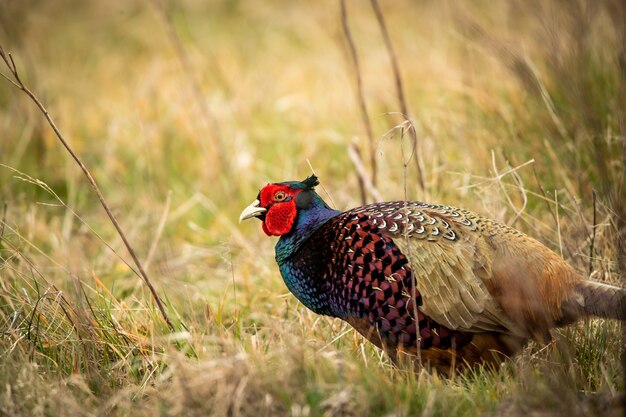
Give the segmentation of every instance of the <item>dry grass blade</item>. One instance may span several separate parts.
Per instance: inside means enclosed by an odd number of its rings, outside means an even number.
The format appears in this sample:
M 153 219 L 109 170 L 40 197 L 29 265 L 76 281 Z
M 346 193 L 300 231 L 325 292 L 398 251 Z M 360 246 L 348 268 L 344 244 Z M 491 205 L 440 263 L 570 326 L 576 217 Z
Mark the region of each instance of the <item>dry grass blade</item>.
M 335 202 L 332 196 L 328 191 L 323 184 L 324 183 L 320 183 L 320 186 L 326 195 L 329 199 L 331 203 L 333 208 L 335 208 L 337 207 Z M 310 159 L 306 159 L 306 161 L 310 168 L 312 173 L 317 176 L 316 172 L 309 160 Z
M 153 259 L 164 228 L 167 221 L 168 216 L 170 208 L 171 200 L 171 191 L 168 191 L 162 214 L 158 224 L 156 233 L 151 246 L 145 259 L 144 264 L 145 269 L 148 270 L 149 266 Z
M 78 417 L 237 416 L 477 416 L 620 415 L 600 405 L 618 400 L 625 387 L 620 363 L 622 322 L 591 319 L 554 332 L 561 342 L 544 349 L 534 345 L 496 369 L 479 368 L 445 379 L 417 370 L 416 358 L 398 363 L 339 320 L 318 316 L 296 300 L 280 277 L 273 254 L 275 240 L 264 235 L 257 223 L 237 224 L 237 216 L 256 194 L 261 182 L 302 178 L 309 168 L 318 174 L 339 209 L 377 200 L 418 199 L 435 204 L 448 204 L 516 223 L 515 228 L 559 252 L 559 235 L 565 258 L 584 275 L 592 258 L 592 278 L 616 285 L 626 251 L 616 238 L 623 229 L 624 181 L 624 51 L 626 4 L 621 0 L 558 2 L 514 0 L 502 2 L 345 1 L 345 16 L 360 68 L 356 74 L 338 7 L 324 8 L 313 2 L 187 1 L 158 0 L 121 2 L 20 0 L 1 3 L 0 43 L 10 48 L 22 81 L 38 95 L 75 152 L 91 171 L 159 294 L 178 332 L 171 332 L 130 256 L 83 176 L 36 106 L 22 92 L 12 73 L 14 62 L 0 63 L 0 139 L 0 171 L 0 220 L 8 203 L 0 253 L 0 416 L 25 417 L 66 414 Z M 358 74 L 374 137 L 378 197 L 372 196 L 370 152 L 356 85 Z M 209 116 L 218 124 L 228 165 L 220 172 L 216 143 Z M 415 154 L 423 161 L 426 190 L 420 191 Z M 596 189 L 596 223 L 594 240 L 592 189 Z M 454 10 L 465 14 L 461 29 Z M 356 129 L 359 145 L 350 149 Z
M 45 107 L 30 89 L 27 88 L 20 78 L 16 65 L 11 54 L 5 52 L 0 44 L 0 56 L 11 73 L 14 80 L 10 80 L 7 76 L 3 74 L 4 78 L 8 79 L 15 86 L 25 93 L 37 106 L 44 115 L 48 123 L 52 128 L 56 136 L 62 144 L 79 166 L 95 192 L 101 204 L 115 228 L 136 265 L 140 275 L 143 280 L 148 287 L 163 317 L 171 331 L 174 331 L 174 327 L 167 314 L 161 300 L 142 266 L 135 252 L 118 222 L 111 210 L 95 180 L 85 165 L 69 145 L 55 123 Z
M 593 271 L 594 251 L 594 246 L 596 237 L 597 221 L 596 195 L 595 190 L 592 190 L 593 217 L 592 230 L 592 234 L 589 251 L 589 262 L 588 273 L 591 277 Z

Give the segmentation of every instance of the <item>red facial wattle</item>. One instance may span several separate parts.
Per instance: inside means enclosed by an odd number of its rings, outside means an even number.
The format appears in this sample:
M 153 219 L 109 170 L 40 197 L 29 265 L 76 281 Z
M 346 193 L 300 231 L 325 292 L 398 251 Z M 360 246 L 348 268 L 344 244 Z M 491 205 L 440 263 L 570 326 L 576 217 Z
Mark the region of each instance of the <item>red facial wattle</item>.
M 260 202 L 260 206 L 267 208 L 265 219 L 262 224 L 263 231 L 269 236 L 280 236 L 288 233 L 291 229 L 295 221 L 297 210 L 295 202 L 295 197 L 302 190 L 295 190 L 283 185 L 270 184 L 262 189 L 259 196 Z M 281 201 L 276 201 L 275 196 L 280 192 L 285 193 L 285 198 Z
M 293 200 L 272 205 L 266 214 L 265 220 L 262 224 L 263 229 L 266 234 L 272 236 L 280 236 L 289 232 L 295 220 L 297 212 L 295 202 Z

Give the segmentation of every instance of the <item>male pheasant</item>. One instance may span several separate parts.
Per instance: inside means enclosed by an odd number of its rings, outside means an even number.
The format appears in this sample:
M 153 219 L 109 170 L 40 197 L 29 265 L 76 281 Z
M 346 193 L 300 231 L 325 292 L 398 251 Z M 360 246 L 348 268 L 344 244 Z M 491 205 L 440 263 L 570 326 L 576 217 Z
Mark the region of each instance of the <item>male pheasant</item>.
M 455 364 L 461 366 L 479 363 L 498 363 L 505 357 L 514 354 L 530 339 L 545 343 L 550 340 L 550 329 L 571 323 L 587 315 L 624 320 L 626 316 L 626 289 L 586 280 L 561 258 L 539 242 L 512 228 L 468 211 L 448 206 L 409 201 L 374 203 L 343 212 L 331 209 L 314 190 L 319 180 L 313 175 L 303 181 L 268 184 L 260 192 L 256 200 L 241 213 L 240 220 L 258 217 L 267 236 L 281 236 L 274 249 L 280 272 L 289 290 L 307 307 L 316 313 L 341 318 L 349 323 L 372 343 L 383 349 L 395 360 L 399 351 L 420 356 L 424 363 L 446 372 Z

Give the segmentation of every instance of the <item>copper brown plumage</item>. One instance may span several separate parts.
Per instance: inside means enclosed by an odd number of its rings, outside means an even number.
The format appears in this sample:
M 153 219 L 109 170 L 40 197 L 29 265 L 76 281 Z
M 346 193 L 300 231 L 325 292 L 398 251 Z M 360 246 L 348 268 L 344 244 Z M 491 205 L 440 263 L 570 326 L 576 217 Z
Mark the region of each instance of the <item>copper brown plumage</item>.
M 298 299 L 314 312 L 344 319 L 374 344 L 384 349 L 395 359 L 399 351 L 417 356 L 418 350 L 425 362 L 446 372 L 453 363 L 462 366 L 482 362 L 496 362 L 515 353 L 530 339 L 545 343 L 549 341 L 552 328 L 573 322 L 586 315 L 623 319 L 626 315 L 626 290 L 585 280 L 566 262 L 539 242 L 512 228 L 465 210 L 447 206 L 405 201 L 375 203 L 341 213 L 328 207 L 314 190 L 318 179 L 311 177 L 304 181 L 270 184 L 262 189 L 256 201 L 242 213 L 241 218 L 260 217 L 266 234 L 280 236 L 276 249 L 276 260 L 285 283 Z

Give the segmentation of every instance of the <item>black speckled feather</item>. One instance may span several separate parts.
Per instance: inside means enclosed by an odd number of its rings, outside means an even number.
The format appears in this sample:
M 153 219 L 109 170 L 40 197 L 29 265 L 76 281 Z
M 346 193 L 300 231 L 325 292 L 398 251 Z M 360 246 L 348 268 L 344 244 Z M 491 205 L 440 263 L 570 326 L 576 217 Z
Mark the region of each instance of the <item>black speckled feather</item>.
M 399 220 L 386 216 L 384 211 L 377 211 L 381 216 L 372 216 L 356 209 L 333 217 L 315 231 L 292 256 L 281 263 L 281 271 L 289 288 L 304 304 L 315 312 L 341 318 L 351 323 L 359 323 L 358 330 L 376 344 L 392 348 L 402 347 L 406 348 L 415 347 L 417 343 L 412 293 L 413 279 L 408 260 L 391 238 L 382 233 L 379 227 L 393 224 Z M 453 331 L 439 324 L 424 314 L 419 308 L 422 304 L 421 292 L 415 291 L 421 349 L 437 348 L 446 349 L 451 347 L 453 335 L 455 336 L 457 349 L 471 340 L 471 335 Z

